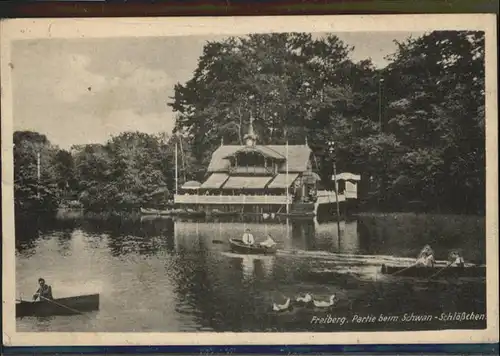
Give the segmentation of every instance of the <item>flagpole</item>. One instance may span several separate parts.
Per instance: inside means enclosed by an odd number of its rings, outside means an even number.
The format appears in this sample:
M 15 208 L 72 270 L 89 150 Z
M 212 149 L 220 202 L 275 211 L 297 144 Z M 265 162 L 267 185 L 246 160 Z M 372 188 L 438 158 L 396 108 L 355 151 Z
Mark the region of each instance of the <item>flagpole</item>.
M 175 193 L 177 196 L 178 192 L 178 159 L 177 144 L 177 140 L 175 143 Z
M 331 142 L 328 142 L 329 149 L 329 153 L 330 153 L 333 165 L 333 173 L 334 185 L 336 204 L 336 211 L 338 239 L 339 249 L 340 247 L 341 232 L 340 225 L 340 212 L 338 196 L 337 178 L 336 165 L 335 144 L 333 141 L 329 141 Z
M 287 132 L 285 133 L 286 139 L 286 213 L 289 214 L 289 187 L 288 182 L 289 162 L 288 143 L 288 137 Z
M 40 156 L 40 152 L 37 152 L 37 194 L 38 200 L 40 197 L 40 183 L 41 175 L 40 160 L 41 162 Z

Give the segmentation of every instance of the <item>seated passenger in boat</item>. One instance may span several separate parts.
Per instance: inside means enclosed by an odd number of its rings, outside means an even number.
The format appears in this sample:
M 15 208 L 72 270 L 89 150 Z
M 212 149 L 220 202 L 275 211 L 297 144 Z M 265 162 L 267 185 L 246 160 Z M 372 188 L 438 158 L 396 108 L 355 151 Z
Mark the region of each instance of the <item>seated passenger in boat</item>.
M 48 299 L 52 300 L 53 298 L 51 286 L 46 284 L 44 279 L 43 278 L 39 278 L 38 283 L 39 283 L 39 287 L 35 294 L 33 296 L 33 300 L 37 301 L 37 299 L 41 300 Z
M 450 265 L 456 267 L 464 267 L 464 260 L 460 253 L 457 251 L 452 251 L 451 253 L 450 251 L 449 259 Z
M 276 243 L 271 237 L 270 235 L 267 235 L 267 239 L 259 244 L 261 246 L 269 248 L 270 248 L 277 244 Z
M 250 229 L 246 229 L 245 232 L 242 237 L 242 241 L 247 245 L 253 245 L 255 242 L 255 240 L 253 236 L 250 231 Z
M 434 253 L 433 249 L 428 245 L 426 245 L 421 251 L 418 256 L 417 259 L 416 264 L 417 266 L 428 267 L 433 267 L 435 262 Z

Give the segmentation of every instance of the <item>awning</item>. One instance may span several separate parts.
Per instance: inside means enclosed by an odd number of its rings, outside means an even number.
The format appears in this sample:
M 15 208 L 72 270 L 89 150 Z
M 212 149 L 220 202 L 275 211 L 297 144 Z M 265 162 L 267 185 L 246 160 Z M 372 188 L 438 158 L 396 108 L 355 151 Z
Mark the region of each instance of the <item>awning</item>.
M 273 177 L 266 177 L 244 176 L 246 177 L 238 176 L 234 176 L 229 178 L 222 188 L 223 189 L 264 189 L 266 185 Z
M 337 174 L 337 177 L 336 175 L 337 180 L 345 180 L 356 181 L 360 181 L 362 176 L 346 172 L 343 173 Z M 333 181 L 333 177 L 332 175 L 332 179 Z
M 200 182 L 194 181 L 189 181 L 182 185 L 181 189 L 188 190 L 197 190 L 200 188 L 201 184 Z
M 293 173 L 289 173 L 287 178 L 287 174 L 278 174 L 274 179 L 268 186 L 269 189 L 275 189 L 280 188 L 285 189 L 291 186 L 295 179 L 297 179 L 298 175 L 299 174 Z
M 202 189 L 218 189 L 222 186 L 229 176 L 227 174 L 223 173 L 214 173 L 199 187 Z

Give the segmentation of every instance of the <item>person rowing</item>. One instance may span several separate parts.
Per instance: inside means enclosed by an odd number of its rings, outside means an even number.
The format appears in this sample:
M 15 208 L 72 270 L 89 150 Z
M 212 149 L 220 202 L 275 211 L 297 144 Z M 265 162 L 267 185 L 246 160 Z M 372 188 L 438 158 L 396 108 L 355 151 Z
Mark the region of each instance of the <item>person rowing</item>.
M 464 267 L 465 263 L 463 258 L 459 252 L 457 251 L 451 251 L 449 255 L 449 258 L 450 266 L 457 267 Z
M 36 292 L 33 296 L 33 300 L 35 301 L 38 299 L 41 301 L 45 299 L 47 299 L 52 300 L 53 298 L 51 286 L 47 284 L 43 278 L 39 278 L 38 280 L 39 286 L 38 290 Z
M 247 245 L 253 245 L 255 242 L 255 240 L 252 234 L 251 233 L 250 229 L 246 229 L 244 235 L 243 233 L 242 239 L 243 243 Z
M 417 258 L 416 263 L 417 266 L 426 267 L 433 267 L 435 262 L 434 253 L 432 249 L 429 245 L 425 245 L 423 249 L 420 252 Z

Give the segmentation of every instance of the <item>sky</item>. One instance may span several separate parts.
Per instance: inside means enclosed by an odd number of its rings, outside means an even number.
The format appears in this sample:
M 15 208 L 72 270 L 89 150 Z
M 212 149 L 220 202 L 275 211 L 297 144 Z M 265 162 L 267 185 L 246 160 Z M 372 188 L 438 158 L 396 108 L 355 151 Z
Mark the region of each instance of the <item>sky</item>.
M 13 77 L 13 110 L 15 130 L 31 130 L 45 134 L 52 143 L 66 150 L 75 144 L 104 143 L 107 139 L 124 131 L 139 131 L 148 133 L 171 132 L 174 125 L 175 115 L 167 104 L 173 95 L 175 83 L 184 83 L 191 78 L 206 41 L 220 40 L 227 36 L 183 36 L 179 37 L 157 37 L 93 39 L 59 39 L 25 40 L 14 42 L 12 51 Z M 417 36 L 421 33 L 399 32 L 389 32 L 369 33 L 334 33 L 347 44 L 354 47 L 351 57 L 355 61 L 371 58 L 375 66 L 380 68 L 387 65 L 386 56 L 396 51 L 394 40 L 402 41 L 411 36 Z

